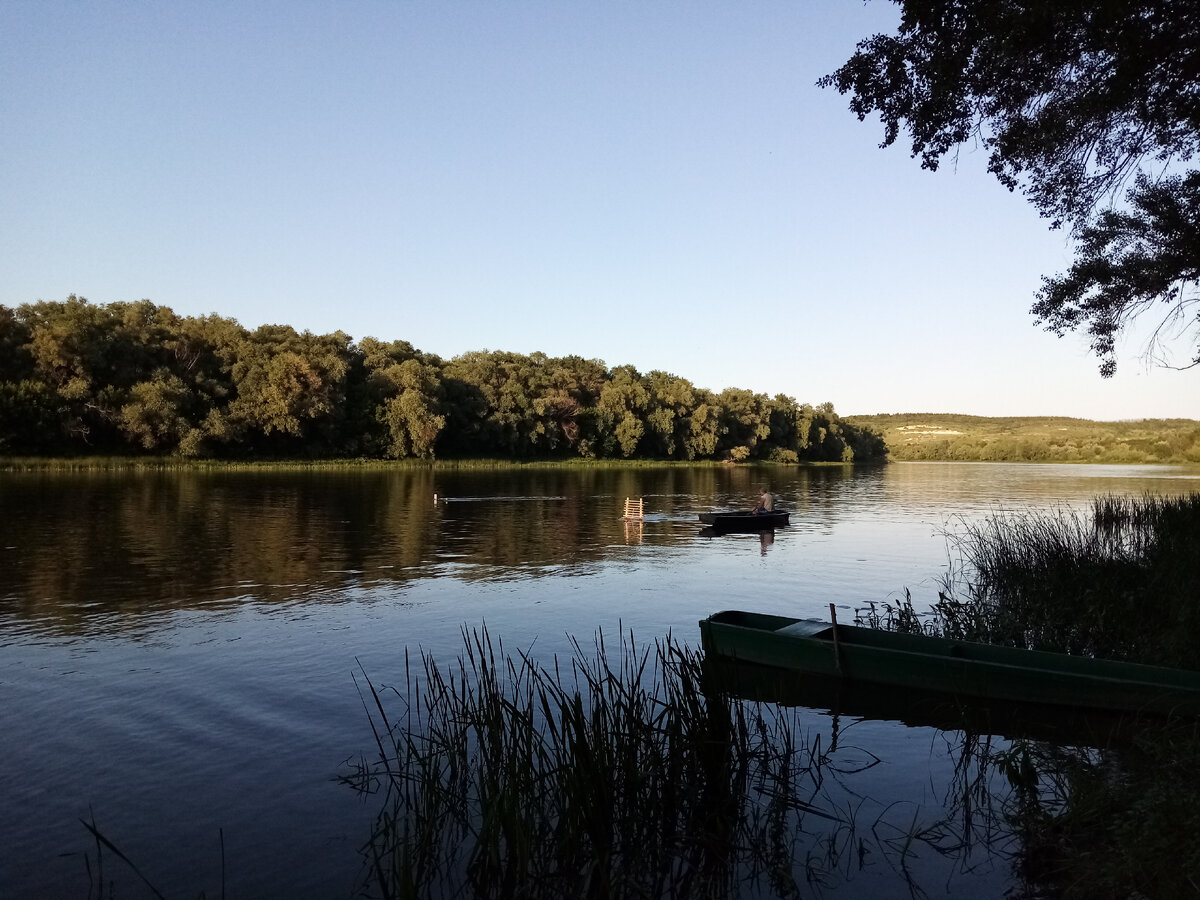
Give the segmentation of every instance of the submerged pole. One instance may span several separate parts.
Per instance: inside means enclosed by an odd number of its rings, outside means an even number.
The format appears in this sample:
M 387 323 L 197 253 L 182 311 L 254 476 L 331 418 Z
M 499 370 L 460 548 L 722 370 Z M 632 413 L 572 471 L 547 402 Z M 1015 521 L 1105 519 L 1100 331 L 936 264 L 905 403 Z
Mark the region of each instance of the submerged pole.
M 831 602 L 829 605 L 831 619 L 835 661 L 835 669 L 839 677 L 844 676 L 842 661 L 842 655 L 835 605 Z

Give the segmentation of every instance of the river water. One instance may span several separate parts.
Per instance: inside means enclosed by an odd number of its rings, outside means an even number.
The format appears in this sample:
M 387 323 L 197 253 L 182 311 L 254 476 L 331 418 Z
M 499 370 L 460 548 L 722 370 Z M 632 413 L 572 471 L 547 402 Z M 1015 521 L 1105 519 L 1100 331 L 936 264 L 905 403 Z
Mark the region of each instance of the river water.
M 363 874 L 360 852 L 379 801 L 361 797 L 335 780 L 374 740 L 351 673 L 362 670 L 385 686 L 403 677 L 406 651 L 452 661 L 462 648 L 461 629 L 486 625 L 493 637 L 544 660 L 570 652 L 570 635 L 587 645 L 598 632 L 698 642 L 697 620 L 728 607 L 824 617 L 831 601 L 846 612 L 911 593 L 918 606 L 934 598 L 949 554 L 947 535 L 988 513 L 1085 505 L 1096 495 L 1200 491 L 1200 471 L 1173 467 L 896 463 L 884 467 L 537 469 L 490 471 L 363 471 L 0 474 L 0 855 L 0 897 L 86 897 L 95 880 L 96 847 L 81 818 L 95 823 L 166 896 L 226 895 L 232 897 L 351 897 Z M 955 772 L 954 736 L 889 721 L 859 721 L 848 753 L 882 760 L 847 789 L 882 808 L 935 817 Z M 1011 879 L 1007 864 L 928 851 L 917 867 L 928 895 L 1002 896 Z M 792 524 L 769 535 L 706 536 L 696 515 L 715 509 L 747 508 L 767 480 Z M 826 896 L 894 891 L 894 860 L 829 875 Z M 101 855 L 118 897 L 143 895 L 128 869 L 108 853 Z M 644 498 L 644 522 L 621 519 L 627 497 Z M 812 711 L 813 730 L 829 729 L 828 711 Z

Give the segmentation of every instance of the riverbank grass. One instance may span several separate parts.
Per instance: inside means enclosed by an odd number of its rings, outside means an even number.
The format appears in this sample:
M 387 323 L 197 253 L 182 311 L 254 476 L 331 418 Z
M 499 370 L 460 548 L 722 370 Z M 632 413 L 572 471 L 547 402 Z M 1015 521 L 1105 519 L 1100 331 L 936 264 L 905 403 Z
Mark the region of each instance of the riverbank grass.
M 191 459 L 175 456 L 97 456 L 71 457 L 0 457 L 0 472 L 203 471 L 308 471 L 313 470 L 348 471 L 396 471 L 421 470 L 444 471 L 499 470 L 573 470 L 699 468 L 724 468 L 732 464 L 714 460 L 592 459 L 583 458 L 545 459 L 456 458 L 387 460 L 366 458 L 262 459 Z M 773 469 L 781 465 L 812 467 L 841 466 L 845 463 L 812 462 L 786 463 L 763 460 L 752 460 L 736 464 L 739 468 L 756 468 Z
M 918 627 L 951 637 L 1188 668 L 1200 667 L 1195 651 L 1200 638 L 1200 492 L 1181 496 L 1101 496 L 1085 512 L 1065 508 L 1047 513 L 998 515 L 968 525 L 952 539 L 954 564 L 947 573 L 932 612 Z

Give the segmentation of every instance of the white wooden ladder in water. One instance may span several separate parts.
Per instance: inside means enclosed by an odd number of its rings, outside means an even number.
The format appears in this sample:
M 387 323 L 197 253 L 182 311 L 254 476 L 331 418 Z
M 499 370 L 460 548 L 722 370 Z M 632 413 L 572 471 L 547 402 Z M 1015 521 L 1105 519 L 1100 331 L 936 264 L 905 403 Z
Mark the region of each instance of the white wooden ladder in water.
M 643 511 L 643 498 L 626 498 L 623 519 L 635 519 L 640 520 L 644 518 Z

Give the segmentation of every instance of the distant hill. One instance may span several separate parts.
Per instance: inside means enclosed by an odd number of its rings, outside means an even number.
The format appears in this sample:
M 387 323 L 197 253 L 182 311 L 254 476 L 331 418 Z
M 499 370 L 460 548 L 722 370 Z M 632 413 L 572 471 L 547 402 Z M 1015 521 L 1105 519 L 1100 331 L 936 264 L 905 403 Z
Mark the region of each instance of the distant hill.
M 1114 463 L 1200 463 L 1200 421 L 1185 419 L 1155 419 L 1103 422 L 1064 417 L 986 417 L 952 414 L 910 413 L 903 414 L 855 415 L 843 417 L 855 426 L 872 428 L 883 435 L 893 460 L 1077 462 Z

